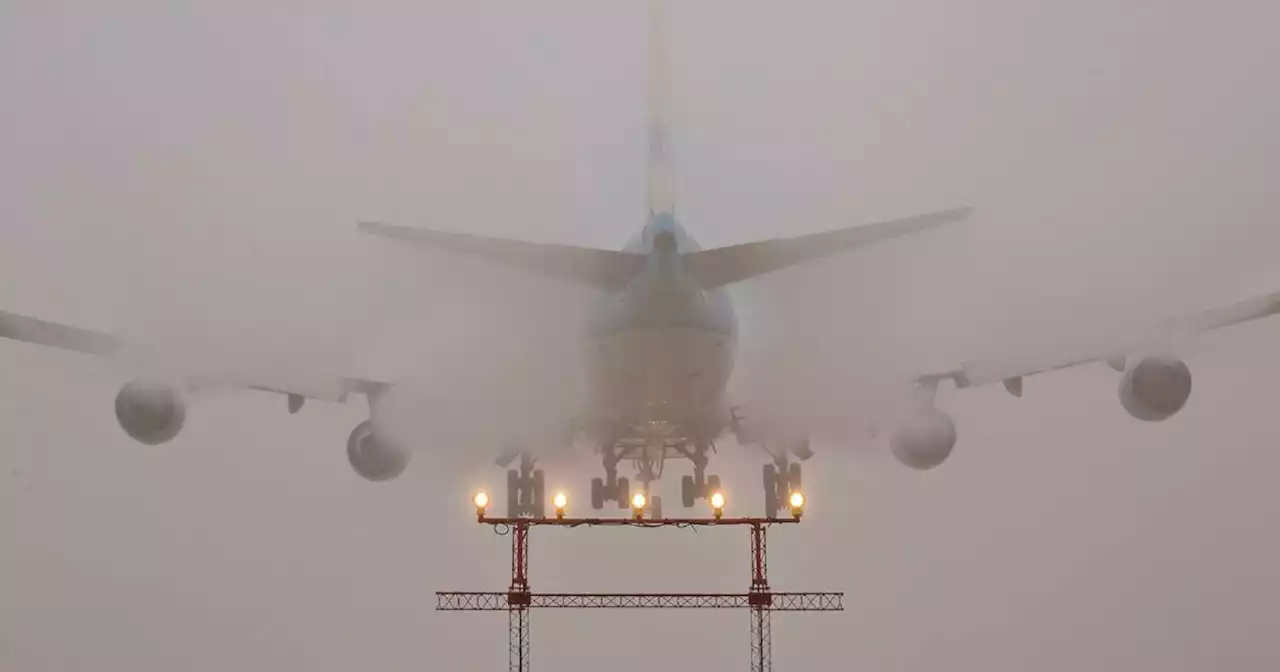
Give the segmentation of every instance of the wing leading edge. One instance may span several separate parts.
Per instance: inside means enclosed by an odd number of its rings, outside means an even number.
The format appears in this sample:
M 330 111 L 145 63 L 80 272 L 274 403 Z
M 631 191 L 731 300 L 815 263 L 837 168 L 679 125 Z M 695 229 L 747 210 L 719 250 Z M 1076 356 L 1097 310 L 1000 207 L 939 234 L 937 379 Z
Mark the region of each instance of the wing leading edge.
M 0 337 L 18 341 L 107 358 L 129 357 L 144 361 L 159 359 L 159 355 L 148 347 L 128 342 L 114 335 L 56 323 L 7 312 L 0 311 Z M 296 412 L 307 399 L 345 403 L 350 394 L 360 394 L 371 397 L 390 387 L 389 383 L 365 379 L 340 377 L 327 380 L 304 380 L 295 376 L 277 375 L 256 369 L 253 373 L 237 374 L 213 374 L 193 373 L 185 377 L 186 384 L 193 387 L 208 385 L 232 385 L 243 388 L 280 394 L 288 396 L 291 412 Z

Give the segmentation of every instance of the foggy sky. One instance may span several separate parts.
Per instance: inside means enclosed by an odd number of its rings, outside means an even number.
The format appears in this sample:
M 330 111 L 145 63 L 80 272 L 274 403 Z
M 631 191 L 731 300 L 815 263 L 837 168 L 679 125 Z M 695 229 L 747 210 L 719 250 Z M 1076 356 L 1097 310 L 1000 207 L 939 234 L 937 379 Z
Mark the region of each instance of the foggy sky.
M 397 379 L 411 376 L 449 386 L 478 357 L 562 345 L 534 321 L 572 316 L 570 294 L 358 235 L 361 219 L 616 249 L 644 223 L 646 11 L 642 3 L 135 3 L 7 2 L 0 13 L 0 309 L 166 343 L 185 360 Z M 1274 76 L 1276 8 L 1266 2 L 865 2 L 851 3 L 679 2 L 668 8 L 680 215 L 704 248 L 967 205 L 978 208 L 969 222 L 740 287 L 746 358 L 774 367 L 741 371 L 745 396 L 793 395 L 831 412 L 876 394 L 881 375 L 947 368 L 967 359 L 1073 346 L 1174 314 L 1280 289 L 1275 267 L 1280 85 Z M 771 579 L 778 590 L 846 590 L 845 614 L 775 616 L 774 651 L 779 667 L 902 670 L 1274 670 L 1280 663 L 1273 630 L 1280 621 L 1272 381 L 1280 371 L 1275 319 L 1203 338 L 1183 353 L 1197 378 L 1184 413 L 1155 426 L 1129 419 L 1116 400 L 1118 377 L 1100 365 L 1030 379 L 1022 401 L 996 387 L 941 395 L 961 434 L 954 455 L 935 472 L 913 473 L 874 449 L 823 444 L 805 472 L 812 505 L 807 523 L 772 536 Z M 468 493 L 505 482 L 501 471 L 455 443 L 418 456 L 397 482 L 371 485 L 351 473 L 342 446 L 365 407 L 313 403 L 291 418 L 277 396 L 222 393 L 193 402 L 183 434 L 164 448 L 137 446 L 117 428 L 110 401 L 129 372 L 72 354 L 0 342 L 0 423 L 6 443 L 0 481 L 0 669 L 27 672 L 98 670 L 497 669 L 506 661 L 504 615 L 434 613 L 434 590 L 501 590 L 507 579 L 506 542 L 471 522 Z M 732 531 L 546 531 L 533 538 L 534 590 L 746 590 L 746 539 Z M 534 613 L 536 669 L 733 669 L 747 666 L 746 613 Z M 759 453 L 725 445 L 714 463 L 734 506 L 759 510 Z M 594 464 L 586 460 L 548 475 L 583 507 Z M 500 426 L 487 407 L 466 412 Z M 678 502 L 671 472 L 662 490 Z

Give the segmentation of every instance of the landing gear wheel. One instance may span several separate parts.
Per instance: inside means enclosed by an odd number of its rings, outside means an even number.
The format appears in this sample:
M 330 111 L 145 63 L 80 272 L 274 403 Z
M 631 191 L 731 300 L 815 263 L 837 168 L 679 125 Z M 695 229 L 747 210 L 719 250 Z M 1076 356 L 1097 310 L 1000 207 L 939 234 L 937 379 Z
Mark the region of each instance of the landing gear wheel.
M 765 496 L 765 517 L 770 518 L 776 517 L 779 509 L 779 501 L 777 493 L 778 474 L 776 466 L 772 464 L 765 464 L 762 470 L 762 479 Z
M 709 498 L 714 493 L 721 491 L 721 483 L 719 475 L 710 475 L 707 479 L 705 496 Z
M 507 470 L 507 510 L 509 519 L 528 516 L 545 517 L 545 476 L 542 470 L 534 468 L 535 462 L 532 456 L 525 454 L 521 456 L 519 468 Z
M 602 478 L 594 478 L 591 482 L 591 505 L 593 510 L 602 510 L 605 501 L 604 484 Z
M 545 506 L 546 502 L 545 491 L 545 479 L 543 470 L 535 470 L 532 474 L 532 486 L 529 490 L 530 506 L 529 510 L 534 517 L 539 518 L 545 518 Z
M 681 484 L 682 503 L 685 509 L 694 507 L 695 499 L 697 494 L 693 477 L 689 475 L 685 475 L 682 479 Z
M 628 479 L 624 477 L 617 478 L 616 489 L 617 503 L 619 509 L 626 509 L 630 507 L 631 493 Z
M 800 463 L 793 463 L 789 465 L 788 474 L 788 480 L 789 492 L 802 491 L 802 472 Z
M 663 517 L 662 508 L 662 502 L 661 497 L 657 496 L 651 497 L 649 502 L 650 516 L 655 519 L 660 519 Z

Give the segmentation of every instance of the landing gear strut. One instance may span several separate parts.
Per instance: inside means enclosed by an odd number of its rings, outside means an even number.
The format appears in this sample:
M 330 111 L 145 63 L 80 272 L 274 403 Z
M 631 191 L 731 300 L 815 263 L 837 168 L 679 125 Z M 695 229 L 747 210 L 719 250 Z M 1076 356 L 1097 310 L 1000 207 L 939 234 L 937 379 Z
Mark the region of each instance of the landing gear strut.
M 705 444 L 700 444 L 688 456 L 694 464 L 694 473 L 683 477 L 681 482 L 682 502 L 684 508 L 692 508 L 698 500 L 707 498 L 721 488 L 720 479 L 718 475 L 707 476 L 705 473 L 708 462 L 707 452 L 709 447 Z
M 617 465 L 620 460 L 616 446 L 603 446 L 601 449 L 606 478 L 594 478 L 591 483 L 591 505 L 594 510 L 601 510 L 607 502 L 615 502 L 619 509 L 625 509 L 630 505 L 631 493 L 628 479 L 617 475 Z
M 507 473 L 507 501 L 509 518 L 528 517 L 545 518 L 545 482 L 543 470 L 535 469 L 535 459 L 527 453 L 520 453 L 519 469 L 510 469 Z

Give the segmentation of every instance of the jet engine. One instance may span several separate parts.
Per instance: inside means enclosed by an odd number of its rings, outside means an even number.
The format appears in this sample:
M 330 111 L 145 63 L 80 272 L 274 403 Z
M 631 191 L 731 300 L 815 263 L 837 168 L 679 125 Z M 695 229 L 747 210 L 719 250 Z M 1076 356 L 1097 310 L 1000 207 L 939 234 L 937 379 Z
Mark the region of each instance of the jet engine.
M 957 432 L 953 421 L 949 415 L 934 408 L 929 408 L 915 412 L 892 431 L 889 438 L 892 454 L 903 464 L 916 470 L 927 470 L 938 466 L 949 457 L 957 440 Z
M 1146 357 L 1126 372 L 1120 384 L 1118 392 L 1121 403 L 1128 413 L 1137 419 L 1150 422 L 1163 421 L 1181 410 L 1189 398 L 1192 387 L 1192 377 L 1188 366 L 1180 360 L 1160 357 Z
M 410 460 L 410 453 L 384 439 L 379 439 L 375 434 L 372 421 L 367 420 L 357 425 L 350 435 L 347 444 L 347 451 L 350 464 L 357 474 L 370 481 L 386 481 L 396 478 L 405 470 Z
M 179 433 L 185 423 L 186 413 L 186 403 L 181 391 L 169 384 L 151 381 L 135 380 L 123 385 L 115 398 L 115 411 L 120 427 L 131 437 L 141 443 L 154 446 L 169 442 Z

